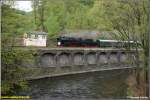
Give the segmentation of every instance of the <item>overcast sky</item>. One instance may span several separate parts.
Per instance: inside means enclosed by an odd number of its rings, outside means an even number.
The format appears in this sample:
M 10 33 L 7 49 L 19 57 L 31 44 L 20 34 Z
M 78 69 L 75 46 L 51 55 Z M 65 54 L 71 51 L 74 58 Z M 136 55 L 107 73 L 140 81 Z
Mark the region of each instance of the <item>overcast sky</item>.
M 27 12 L 32 11 L 31 2 L 32 1 L 22 0 L 18 0 L 20 1 L 16 1 L 15 6 L 16 9 L 22 10 Z

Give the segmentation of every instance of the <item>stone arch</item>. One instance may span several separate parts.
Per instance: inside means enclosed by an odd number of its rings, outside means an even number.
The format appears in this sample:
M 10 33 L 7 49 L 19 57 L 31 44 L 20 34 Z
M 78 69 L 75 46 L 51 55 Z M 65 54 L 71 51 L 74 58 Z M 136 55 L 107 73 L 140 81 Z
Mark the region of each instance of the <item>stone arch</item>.
M 61 66 L 68 66 L 70 61 L 69 54 L 70 53 L 66 53 L 64 52 L 60 54 L 59 54 L 57 58 L 59 59 L 57 60 L 60 67 Z
M 74 65 L 84 65 L 84 54 L 80 52 L 74 54 L 73 59 Z
M 122 63 L 127 62 L 128 58 L 128 56 L 125 52 L 121 52 L 120 57 L 120 62 Z
M 101 52 L 99 55 L 98 60 L 99 58 L 99 63 L 102 64 L 108 63 L 108 59 L 107 54 L 106 52 Z
M 51 53 L 47 53 L 43 54 L 40 58 L 41 66 L 44 67 L 55 67 L 56 65 L 55 54 Z
M 95 52 L 90 52 L 86 55 L 87 57 L 86 56 L 87 60 L 87 64 L 96 64 L 96 59 L 97 61 L 96 54 Z
M 118 63 L 119 61 L 117 52 L 111 52 L 109 56 L 109 62 L 112 63 Z

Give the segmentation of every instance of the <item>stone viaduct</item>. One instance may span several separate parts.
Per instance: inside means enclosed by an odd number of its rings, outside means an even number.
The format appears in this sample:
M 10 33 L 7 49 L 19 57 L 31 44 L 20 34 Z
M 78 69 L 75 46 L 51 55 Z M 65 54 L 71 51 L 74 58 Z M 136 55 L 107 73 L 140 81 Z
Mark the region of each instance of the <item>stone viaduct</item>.
M 118 69 L 129 68 L 133 68 L 137 67 L 137 62 L 139 62 L 139 59 L 137 59 L 137 54 L 135 50 L 131 50 L 119 49 L 109 49 L 91 48 L 49 48 L 51 49 L 46 48 L 44 49 L 39 49 L 37 50 L 36 61 L 36 67 L 32 67 L 31 70 L 32 72 L 26 76 L 30 79 L 37 79 L 41 78 L 57 76 L 62 75 L 74 74 L 81 73 L 98 71 L 109 70 Z

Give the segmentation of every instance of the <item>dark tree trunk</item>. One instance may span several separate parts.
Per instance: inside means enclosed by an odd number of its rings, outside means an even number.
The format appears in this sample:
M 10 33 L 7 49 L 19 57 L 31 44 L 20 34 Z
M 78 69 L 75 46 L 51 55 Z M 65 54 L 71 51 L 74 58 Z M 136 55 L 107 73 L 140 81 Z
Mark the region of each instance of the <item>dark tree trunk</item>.
M 40 30 L 43 31 L 45 31 L 44 20 L 44 0 L 40 2 L 40 10 L 39 8 L 40 12 L 39 10 L 40 14 L 39 12 L 40 18 L 40 23 L 39 27 L 40 25 Z

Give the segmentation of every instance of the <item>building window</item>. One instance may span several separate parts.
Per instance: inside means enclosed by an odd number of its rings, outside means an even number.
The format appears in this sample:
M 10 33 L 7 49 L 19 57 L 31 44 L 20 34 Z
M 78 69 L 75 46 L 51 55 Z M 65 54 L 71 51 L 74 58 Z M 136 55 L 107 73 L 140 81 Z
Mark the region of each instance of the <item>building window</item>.
M 35 35 L 35 39 L 39 38 L 38 37 L 38 35 Z
M 35 35 L 31 35 L 31 38 L 34 39 L 35 37 Z

